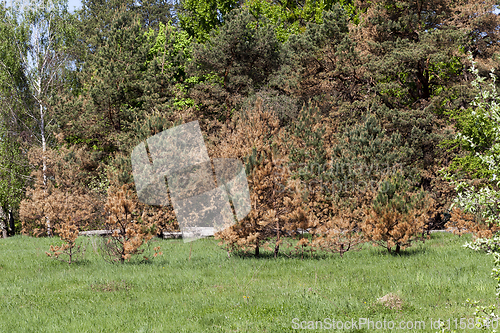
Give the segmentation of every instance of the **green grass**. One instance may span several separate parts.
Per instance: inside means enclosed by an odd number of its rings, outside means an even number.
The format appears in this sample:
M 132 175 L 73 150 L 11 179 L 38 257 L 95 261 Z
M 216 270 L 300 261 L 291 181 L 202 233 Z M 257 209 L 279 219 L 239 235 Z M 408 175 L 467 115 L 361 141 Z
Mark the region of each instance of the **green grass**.
M 426 332 L 436 332 L 430 328 L 430 319 L 472 318 L 473 309 L 465 303 L 467 298 L 480 301 L 483 305 L 496 303 L 492 273 L 493 257 L 460 247 L 469 237 L 459 237 L 448 234 L 433 234 L 432 239 L 408 249 L 400 256 L 389 255 L 380 248 L 369 246 L 359 252 L 348 253 L 342 258 L 333 255 L 318 259 L 308 259 L 231 257 L 211 238 L 185 244 L 178 240 L 156 240 L 154 245 L 161 245 L 164 255 L 148 263 L 137 259 L 123 265 L 106 263 L 94 250 L 92 243 L 97 239 L 81 237 L 80 241 L 87 243 L 87 252 L 84 260 L 71 265 L 51 259 L 45 255 L 50 245 L 59 243 L 58 239 L 31 238 L 18 236 L 0 240 L 0 314 L 0 332 L 292 332 L 301 331 L 292 328 L 292 320 L 315 321 L 327 318 L 344 321 L 361 318 L 368 318 L 373 321 L 425 321 Z M 377 303 L 377 299 L 389 293 L 396 293 L 404 301 L 401 309 L 391 309 Z M 359 329 L 350 332 L 368 332 L 373 330 Z M 193 255 L 188 259 L 191 245 Z

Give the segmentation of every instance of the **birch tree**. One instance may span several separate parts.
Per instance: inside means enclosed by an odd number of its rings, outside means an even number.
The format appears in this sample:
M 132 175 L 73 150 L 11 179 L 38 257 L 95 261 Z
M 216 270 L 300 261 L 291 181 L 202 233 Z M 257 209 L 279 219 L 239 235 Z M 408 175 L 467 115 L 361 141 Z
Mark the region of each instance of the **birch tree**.
M 74 35 L 72 28 L 72 15 L 67 11 L 67 0 L 38 0 L 30 2 L 23 6 L 21 2 L 14 2 L 8 10 L 15 37 L 14 42 L 25 82 L 26 89 L 11 87 L 13 99 L 20 106 L 20 110 L 12 113 L 15 120 L 27 133 L 28 141 L 41 147 L 41 161 L 44 187 L 47 187 L 47 166 L 46 153 L 51 141 L 51 134 L 54 124 L 50 106 L 51 99 L 64 82 L 64 78 L 67 70 L 71 65 L 67 51 Z M 47 217 L 47 235 L 52 236 L 50 221 Z M 12 87 L 15 80 L 10 81 Z M 3 63 L 4 68 L 9 67 Z

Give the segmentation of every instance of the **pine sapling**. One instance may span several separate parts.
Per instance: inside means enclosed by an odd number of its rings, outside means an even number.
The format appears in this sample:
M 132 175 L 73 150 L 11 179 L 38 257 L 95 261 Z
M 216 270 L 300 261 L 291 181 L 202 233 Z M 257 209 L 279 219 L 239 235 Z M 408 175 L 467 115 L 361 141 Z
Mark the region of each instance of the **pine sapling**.
M 64 243 L 60 246 L 50 245 L 50 252 L 45 252 L 48 256 L 68 263 L 69 264 L 79 259 L 83 258 L 85 248 L 80 245 L 76 246 L 76 241 L 78 237 L 79 233 L 78 227 L 74 224 L 70 218 L 68 218 L 63 222 L 59 223 L 56 227 L 56 232 Z
M 103 252 L 106 261 L 124 263 L 125 260 L 129 260 L 133 255 L 144 253 L 144 249 L 140 249 L 141 246 L 151 240 L 155 234 L 155 227 L 151 220 L 144 211 L 140 217 L 137 203 L 133 198 L 133 192 L 127 189 L 126 185 L 124 185 L 117 191 L 110 190 L 105 208 L 108 215 L 106 221 L 107 229 L 111 235 L 103 242 Z M 159 247 L 156 251 L 155 258 L 158 254 Z
M 413 242 L 423 239 L 424 228 L 434 210 L 434 201 L 429 194 L 423 191 L 416 193 L 412 193 L 409 188 L 409 185 L 399 172 L 396 176 L 383 182 L 379 191 L 373 202 L 373 206 L 366 210 L 366 218 L 360 226 L 367 240 L 371 241 L 375 245 L 381 246 L 387 249 L 390 254 L 395 246 L 395 253 L 399 254 L 401 250 L 412 245 Z

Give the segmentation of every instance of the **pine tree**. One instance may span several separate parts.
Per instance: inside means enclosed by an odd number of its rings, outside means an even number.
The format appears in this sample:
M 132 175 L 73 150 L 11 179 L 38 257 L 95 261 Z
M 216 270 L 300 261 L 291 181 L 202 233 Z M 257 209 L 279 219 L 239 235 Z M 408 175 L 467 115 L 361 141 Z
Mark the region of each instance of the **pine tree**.
M 268 26 L 255 25 L 256 19 L 246 10 L 237 9 L 231 12 L 218 34 L 212 33 L 206 43 L 196 46 L 193 52 L 193 59 L 191 76 L 199 76 L 200 83 L 193 88 L 191 95 L 195 101 L 201 105 L 201 110 L 206 118 L 218 118 L 222 120 L 228 119 L 241 105 L 244 99 L 265 87 L 269 86 L 274 73 L 280 68 L 283 62 L 280 52 L 280 42 L 276 39 L 273 29 Z
M 431 216 L 433 209 L 433 200 L 428 193 L 421 191 L 416 193 L 411 191 L 410 186 L 400 173 L 383 182 L 375 198 L 374 198 L 372 207 L 367 210 L 366 218 L 361 225 L 361 229 L 366 239 L 387 249 L 390 254 L 395 246 L 395 253 L 399 254 L 400 250 L 410 246 L 414 241 L 419 240 L 419 235 L 423 238 L 424 228 L 427 221 Z
M 76 88 L 70 87 L 60 94 L 60 98 L 54 103 L 57 110 L 59 126 L 69 143 L 85 144 L 89 148 L 109 154 L 118 151 L 127 151 L 143 138 L 136 138 L 134 131 L 148 117 L 159 114 L 165 117 L 169 115 L 169 101 L 173 96 L 173 77 L 175 73 L 162 59 L 163 55 L 155 46 L 162 22 L 162 17 L 168 13 L 156 13 L 152 2 L 150 8 L 129 3 L 101 1 L 84 3 L 84 7 L 80 14 L 79 26 L 83 34 L 74 49 L 79 70 L 76 76 L 78 83 Z M 144 27 L 144 17 L 147 13 L 151 22 L 158 22 Z M 169 43 L 163 47 L 173 47 Z

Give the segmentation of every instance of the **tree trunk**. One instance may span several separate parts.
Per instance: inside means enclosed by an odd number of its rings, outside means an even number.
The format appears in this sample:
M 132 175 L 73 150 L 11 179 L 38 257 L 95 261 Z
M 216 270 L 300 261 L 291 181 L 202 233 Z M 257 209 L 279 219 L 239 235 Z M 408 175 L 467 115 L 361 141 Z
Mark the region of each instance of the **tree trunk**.
M 430 87 L 428 75 L 427 71 L 428 63 L 423 60 L 420 60 L 418 64 L 418 69 L 416 74 L 417 78 L 417 93 L 418 97 L 424 99 L 428 99 L 430 96 Z
M 280 231 L 279 222 L 277 222 L 277 239 L 274 251 L 274 258 L 278 258 L 277 257 L 279 251 L 280 239 Z
M 42 173 L 43 179 L 44 191 L 47 191 L 47 163 L 46 159 L 47 143 L 45 129 L 45 112 L 42 105 L 41 100 L 41 96 L 42 92 L 41 89 L 42 85 L 41 78 L 43 73 L 39 73 L 37 84 L 38 84 L 37 89 L 37 94 L 39 107 L 40 119 L 40 132 L 42 147 Z M 48 216 L 45 216 L 46 221 L 47 235 L 51 238 L 52 234 L 50 219 Z M 43 68 L 39 70 L 43 72 Z
M 7 219 L 2 217 L 2 219 L 0 223 L 0 227 L 2 230 L 2 238 L 7 238 L 7 225 L 6 223 Z
M 14 236 L 15 234 L 15 226 L 13 214 L 12 210 L 10 209 L 8 214 L 9 216 L 9 223 L 11 236 Z
M 398 254 L 400 253 L 400 244 L 398 244 L 396 245 L 396 249 L 395 253 Z
M 7 238 L 7 226 L 8 216 L 7 209 L 3 207 L 0 207 L 0 227 L 2 231 L 2 238 Z

